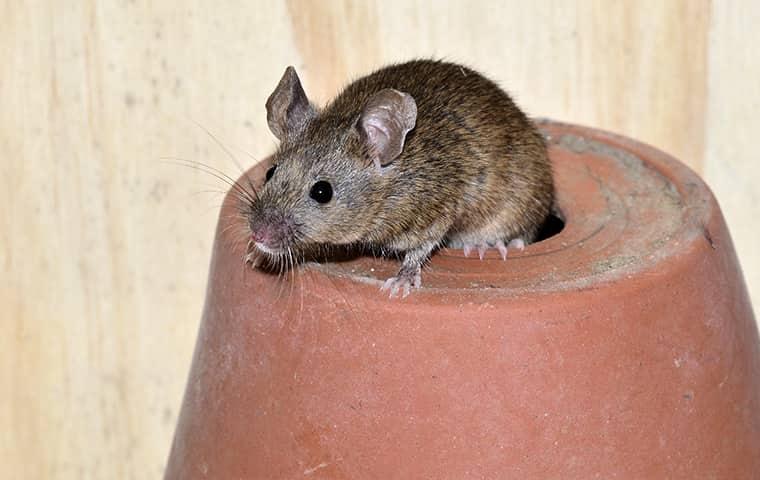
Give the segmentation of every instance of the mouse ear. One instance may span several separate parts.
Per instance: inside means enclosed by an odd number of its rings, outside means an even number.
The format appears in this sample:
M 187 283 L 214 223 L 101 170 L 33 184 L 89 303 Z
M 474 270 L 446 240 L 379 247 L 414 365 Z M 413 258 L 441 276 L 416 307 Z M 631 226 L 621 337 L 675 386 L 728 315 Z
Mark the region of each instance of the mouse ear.
M 303 129 L 310 119 L 314 117 L 316 113 L 309 101 L 301 85 L 298 75 L 293 67 L 289 66 L 286 70 L 273 93 L 269 97 L 266 103 L 268 125 L 276 137 L 281 141 L 294 137 Z
M 414 128 L 416 123 L 417 111 L 416 103 L 411 95 L 392 89 L 384 89 L 372 96 L 366 103 L 359 119 L 357 127 L 363 140 L 367 145 L 373 161 L 378 167 L 387 165 L 402 153 L 407 133 Z

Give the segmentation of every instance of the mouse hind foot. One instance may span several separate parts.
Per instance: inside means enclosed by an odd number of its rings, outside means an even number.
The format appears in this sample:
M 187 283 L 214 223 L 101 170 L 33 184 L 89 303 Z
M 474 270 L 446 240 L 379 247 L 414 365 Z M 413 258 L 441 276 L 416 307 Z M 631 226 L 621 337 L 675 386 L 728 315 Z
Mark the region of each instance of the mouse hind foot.
M 509 250 L 511 249 L 524 250 L 526 243 L 523 238 L 515 238 L 506 243 L 502 240 L 498 240 L 494 242 L 464 243 L 462 247 L 465 257 L 469 257 L 473 250 L 477 249 L 480 260 L 483 260 L 486 252 L 489 248 L 496 248 L 503 260 L 506 260 Z

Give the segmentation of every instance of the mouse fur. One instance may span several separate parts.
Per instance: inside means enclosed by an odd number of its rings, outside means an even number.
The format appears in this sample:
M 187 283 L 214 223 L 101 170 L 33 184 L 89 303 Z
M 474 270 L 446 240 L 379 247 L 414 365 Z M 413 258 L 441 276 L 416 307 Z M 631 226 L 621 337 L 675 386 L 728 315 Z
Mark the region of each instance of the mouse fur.
M 387 66 L 351 83 L 322 109 L 310 103 L 292 66 L 288 68 L 267 102 L 267 117 L 270 128 L 280 142 L 265 182 L 248 211 L 252 250 L 275 257 L 300 252 L 316 245 L 344 245 L 359 244 L 404 255 L 398 275 L 387 280 L 383 287 L 394 295 L 421 286 L 420 268 L 436 247 L 445 246 L 464 248 L 466 253 L 476 247 L 482 255 L 485 248 L 497 248 L 506 259 L 507 246 L 520 246 L 530 242 L 549 213 L 554 197 L 551 167 L 543 137 L 532 122 L 497 84 L 464 65 L 432 60 L 418 60 Z M 330 198 L 325 203 L 326 190 L 331 190 Z

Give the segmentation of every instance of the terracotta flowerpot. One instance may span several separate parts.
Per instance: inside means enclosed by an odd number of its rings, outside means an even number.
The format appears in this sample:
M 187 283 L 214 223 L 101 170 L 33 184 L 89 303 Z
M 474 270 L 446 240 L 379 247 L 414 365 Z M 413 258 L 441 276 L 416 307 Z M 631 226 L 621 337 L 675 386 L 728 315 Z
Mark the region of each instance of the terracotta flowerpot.
M 545 124 L 555 168 L 559 208 L 566 224 L 561 232 L 501 260 L 495 251 L 482 261 L 451 249 L 438 252 L 423 272 L 423 288 L 402 300 L 390 300 L 378 290 L 399 264 L 391 260 L 366 258 L 304 266 L 279 278 L 242 267 L 243 243 L 236 244 L 227 233 L 235 206 L 230 196 L 220 216 L 205 308 L 190 376 L 165 478 L 278 479 L 302 478 L 357 479 L 569 479 L 760 478 L 760 353 L 756 326 L 735 253 L 718 205 L 705 184 L 684 165 L 655 149 L 621 137 L 571 125 Z M 252 174 L 263 177 L 262 166 Z

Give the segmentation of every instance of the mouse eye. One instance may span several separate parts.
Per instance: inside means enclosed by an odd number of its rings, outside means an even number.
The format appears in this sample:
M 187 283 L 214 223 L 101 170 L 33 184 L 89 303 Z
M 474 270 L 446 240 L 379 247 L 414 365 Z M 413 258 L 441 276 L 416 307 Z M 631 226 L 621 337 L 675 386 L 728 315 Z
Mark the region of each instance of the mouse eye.
M 317 181 L 312 187 L 310 191 L 310 197 L 320 203 L 326 203 L 330 201 L 332 197 L 333 191 L 331 186 L 329 182 L 325 181 Z
M 276 165 L 272 165 L 266 172 L 265 177 L 265 183 L 270 180 L 272 176 L 275 171 L 276 167 Z

